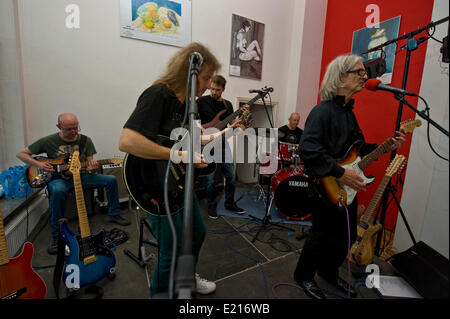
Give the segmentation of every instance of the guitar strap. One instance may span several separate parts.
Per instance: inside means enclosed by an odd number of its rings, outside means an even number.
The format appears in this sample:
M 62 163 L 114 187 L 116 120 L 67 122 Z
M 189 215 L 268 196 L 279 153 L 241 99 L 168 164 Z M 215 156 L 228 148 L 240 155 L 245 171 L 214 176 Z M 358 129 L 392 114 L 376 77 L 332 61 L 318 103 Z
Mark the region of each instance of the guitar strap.
M 81 133 L 80 140 L 79 149 L 80 155 L 84 153 L 87 139 L 87 136 L 82 134 Z
M 58 235 L 57 256 L 55 268 L 53 278 L 53 285 L 57 299 L 60 299 L 59 294 L 59 289 L 62 276 L 62 272 L 64 267 L 65 247 L 66 243 L 61 233 L 61 231 L 59 231 Z

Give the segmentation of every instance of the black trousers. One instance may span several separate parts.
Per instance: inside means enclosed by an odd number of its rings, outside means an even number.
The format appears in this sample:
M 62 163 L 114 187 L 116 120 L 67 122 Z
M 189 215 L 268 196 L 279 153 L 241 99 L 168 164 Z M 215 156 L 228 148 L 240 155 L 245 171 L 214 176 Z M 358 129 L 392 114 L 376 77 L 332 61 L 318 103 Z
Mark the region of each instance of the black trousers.
M 294 273 L 294 278 L 298 281 L 312 281 L 316 272 L 328 280 L 332 280 L 338 276 L 338 269 L 347 257 L 349 241 L 347 215 L 345 207 L 338 207 L 332 204 L 327 199 L 316 196 L 312 198 L 311 208 L 312 216 L 312 226 L 308 237 L 306 240 Z M 350 231 L 350 245 L 356 240 L 357 198 L 356 197 L 352 204 L 347 207 L 349 217 Z

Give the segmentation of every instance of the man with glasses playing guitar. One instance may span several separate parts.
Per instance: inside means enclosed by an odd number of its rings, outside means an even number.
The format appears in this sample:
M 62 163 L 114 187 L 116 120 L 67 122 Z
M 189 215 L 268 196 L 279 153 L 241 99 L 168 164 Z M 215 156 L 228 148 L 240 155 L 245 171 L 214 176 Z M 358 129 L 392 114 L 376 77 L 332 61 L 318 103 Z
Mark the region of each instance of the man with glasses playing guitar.
M 90 138 L 79 133 L 80 129 L 79 122 L 76 116 L 70 113 L 63 113 L 58 116 L 58 121 L 56 125 L 60 131 L 40 139 L 18 152 L 16 156 L 26 164 L 37 167 L 41 170 L 47 172 L 56 173 L 53 166 L 47 161 L 39 161 L 31 155 L 46 153 L 49 158 L 55 158 L 70 154 L 76 151 L 80 151 L 80 161 L 87 163 L 87 169 L 89 173 L 85 173 L 81 174 L 83 188 L 87 189 L 92 188 L 106 188 L 108 203 L 108 214 L 111 222 L 124 226 L 129 225 L 129 221 L 123 218 L 120 214 L 120 205 L 118 197 L 118 186 L 116 178 L 110 175 L 96 174 L 89 174 L 99 168 L 99 163 L 95 160 L 93 156 L 96 152 L 95 146 Z M 61 178 L 54 178 L 48 184 L 49 196 L 49 208 L 50 216 L 51 240 L 48 249 L 49 254 L 57 254 L 57 242 L 59 230 L 58 220 L 64 217 L 64 212 L 66 205 L 67 192 L 73 189 L 73 180 L 69 177 L 65 179 Z

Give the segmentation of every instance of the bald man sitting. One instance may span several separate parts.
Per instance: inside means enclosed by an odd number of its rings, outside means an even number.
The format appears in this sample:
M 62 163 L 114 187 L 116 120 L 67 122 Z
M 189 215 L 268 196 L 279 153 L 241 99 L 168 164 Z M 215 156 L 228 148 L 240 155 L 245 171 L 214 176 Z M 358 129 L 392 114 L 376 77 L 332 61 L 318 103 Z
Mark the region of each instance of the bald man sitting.
M 288 124 L 281 127 L 278 129 L 283 133 L 283 137 L 279 138 L 280 143 L 281 142 L 285 142 L 293 144 L 299 144 L 303 130 L 301 130 L 298 126 L 300 120 L 300 116 L 299 113 L 292 113 L 289 118 L 288 123 Z
M 99 164 L 92 156 L 97 153 L 93 143 L 90 138 L 79 133 L 80 129 L 78 119 L 74 114 L 69 113 L 65 113 L 58 116 L 58 122 L 56 126 L 60 131 L 42 138 L 20 151 L 16 156 L 25 163 L 39 168 L 48 172 L 54 172 L 52 165 L 47 162 L 43 162 L 33 159 L 32 155 L 46 153 L 47 157 L 51 158 L 55 158 L 78 150 L 80 162 L 86 162 L 88 166 L 88 171 L 92 172 L 98 168 Z M 58 220 L 64 216 L 67 194 L 73 187 L 73 178 L 69 179 L 53 179 L 48 185 L 48 189 L 50 194 L 49 203 L 51 233 L 52 237 L 48 249 L 49 254 L 57 254 Z M 129 221 L 120 216 L 120 206 L 118 196 L 118 185 L 115 176 L 108 175 L 85 173 L 81 173 L 81 178 L 83 189 L 102 188 L 106 189 L 108 204 L 108 214 L 111 222 L 124 226 L 129 225 Z

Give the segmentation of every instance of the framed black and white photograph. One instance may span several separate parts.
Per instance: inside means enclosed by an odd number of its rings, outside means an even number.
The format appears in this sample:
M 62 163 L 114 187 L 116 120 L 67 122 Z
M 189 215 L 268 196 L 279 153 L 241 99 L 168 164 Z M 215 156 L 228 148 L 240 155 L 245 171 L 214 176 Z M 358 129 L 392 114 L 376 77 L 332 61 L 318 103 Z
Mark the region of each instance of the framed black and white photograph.
M 229 75 L 257 79 L 261 79 L 263 58 L 264 30 L 266 26 L 262 23 L 234 14 L 232 14 L 232 20 L 230 62 L 230 66 Z

